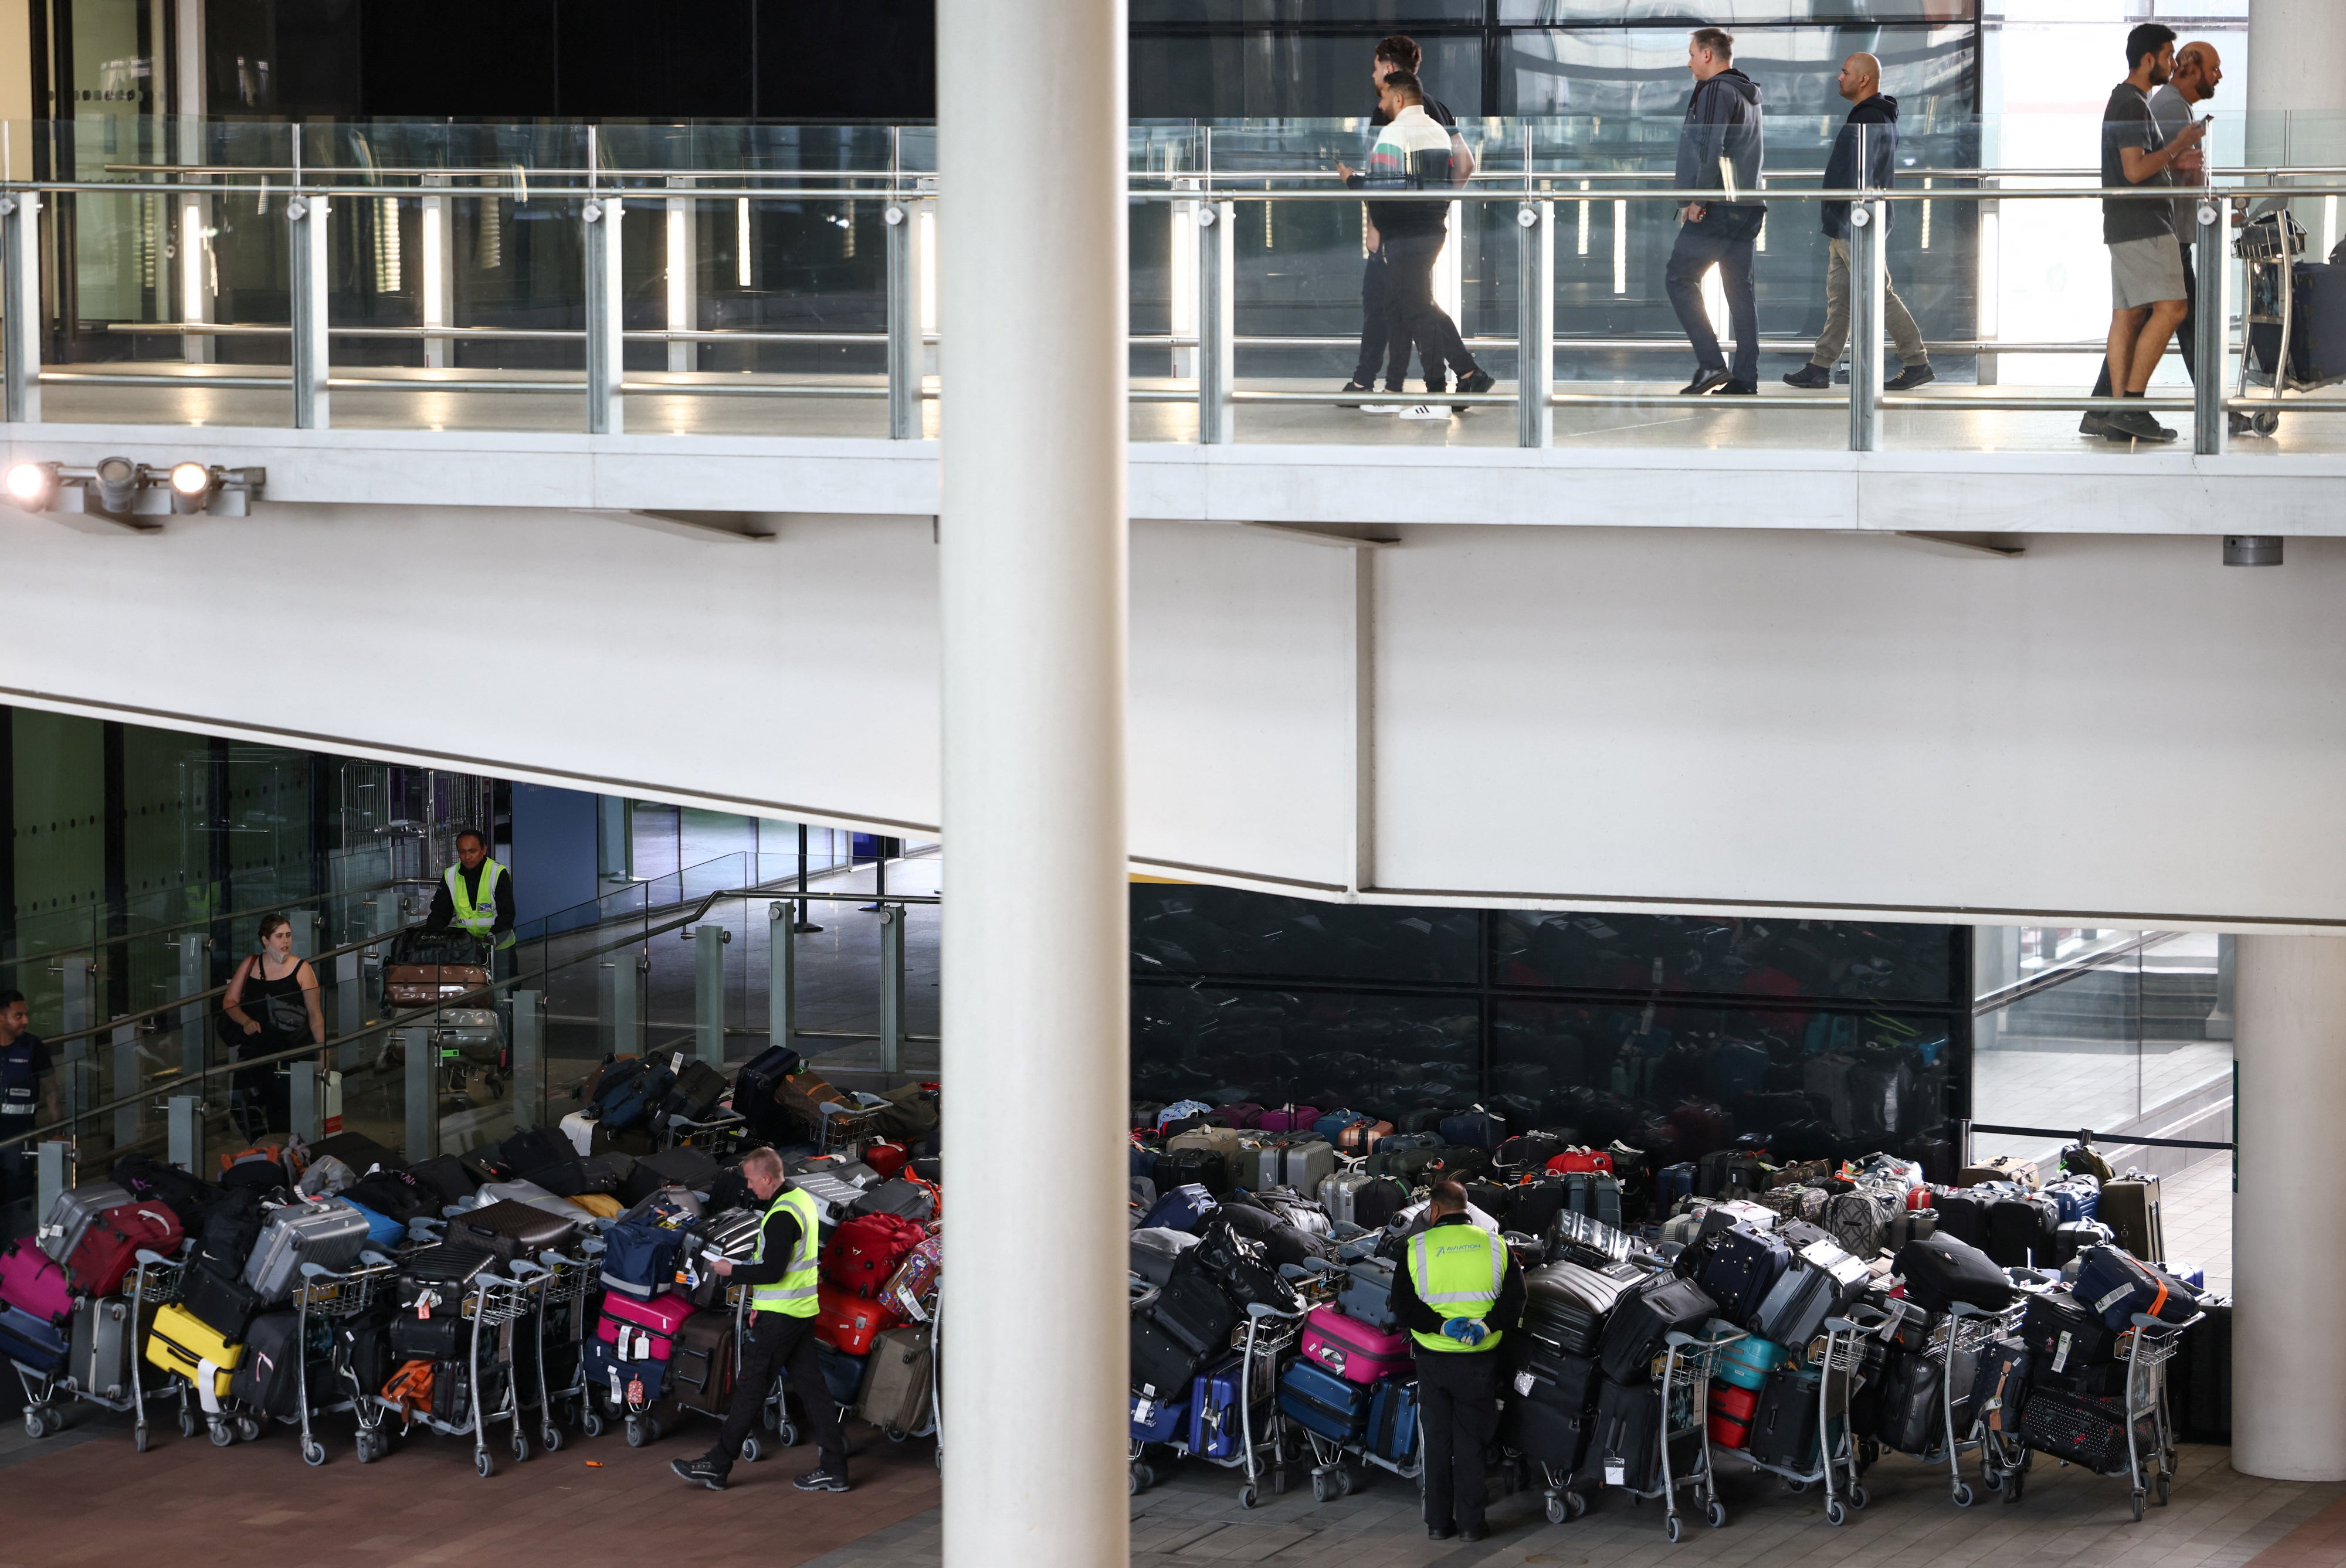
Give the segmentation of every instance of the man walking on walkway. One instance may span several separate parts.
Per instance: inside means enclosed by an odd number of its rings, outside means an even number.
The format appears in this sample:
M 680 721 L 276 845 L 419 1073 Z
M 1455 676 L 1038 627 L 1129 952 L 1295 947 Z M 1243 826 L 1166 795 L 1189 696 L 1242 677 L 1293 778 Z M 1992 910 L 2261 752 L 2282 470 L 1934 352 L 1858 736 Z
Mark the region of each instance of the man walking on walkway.
M 1387 296 L 1387 269 L 1380 231 L 1373 218 L 1364 218 L 1363 321 L 1356 369 L 1343 392 L 1372 392 L 1381 361 L 1386 365 L 1386 392 L 1396 394 L 1403 392 L 1411 341 L 1395 334 Z M 1382 107 L 1382 89 L 1387 77 L 1398 70 L 1419 75 L 1423 94 L 1422 48 L 1412 37 L 1392 35 L 1379 42 L 1372 57 L 1372 79 L 1380 97 L 1372 123 L 1382 129 L 1393 117 Z M 1452 159 L 1450 174 L 1453 183 L 1464 185 L 1475 168 L 1473 152 L 1456 128 L 1454 114 L 1438 99 L 1424 95 L 1421 106 L 1429 118 L 1449 134 Z M 1423 360 L 1429 393 L 1447 390 L 1434 382 L 1441 367 Z M 1400 412 L 1401 402 L 1361 405 L 1370 412 Z
M 2141 399 L 2170 338 L 2188 312 L 2188 288 L 2175 231 L 2171 201 L 2105 196 L 2102 202 L 2104 239 L 2110 253 L 2113 310 L 2106 347 L 2109 389 L 2120 399 Z M 2110 191 L 2171 184 L 2171 170 L 2197 148 L 2205 133 L 2205 122 L 2194 121 L 2170 139 L 2163 137 L 2150 106 L 2150 93 L 2175 76 L 2175 32 L 2159 23 L 2143 23 L 2131 29 L 2126 45 L 2130 73 L 2114 87 L 2105 110 L 2102 141 L 2102 185 Z M 2104 415 L 2105 436 L 2111 441 L 2172 442 L 2177 434 L 2144 410 L 2122 409 Z
M 1732 65 L 1733 38 L 1719 27 L 1703 27 L 1690 35 L 1688 68 L 1697 83 L 1686 111 L 1678 150 L 1675 186 L 1681 190 L 1721 192 L 1719 199 L 1690 202 L 1680 209 L 1682 223 L 1665 273 L 1668 296 L 1697 353 L 1697 374 L 1682 393 L 1757 395 L 1759 350 L 1754 262 L 1755 242 L 1764 219 L 1764 203 L 1739 198 L 1757 189 L 1764 155 L 1760 87 Z M 1719 270 L 1737 351 L 1731 373 L 1700 297 L 1701 279 L 1715 265 Z
M 1880 92 L 1881 63 L 1872 54 L 1859 52 L 1845 59 L 1837 82 L 1841 96 L 1853 106 L 1837 136 L 1827 164 L 1823 185 L 1829 189 L 1885 189 L 1893 185 L 1898 129 L 1898 100 Z M 1830 252 L 1827 283 L 1827 319 L 1808 364 L 1783 376 L 1787 384 L 1813 391 L 1830 387 L 1831 371 L 1847 340 L 1851 321 L 1850 202 L 1828 201 L 1820 204 Z M 1904 392 L 1934 380 L 1921 333 L 1910 311 L 1889 284 L 1885 269 L 1882 313 L 1904 369 L 1883 385 L 1886 392 Z M 1887 241 L 1889 204 L 1885 203 L 1882 241 Z

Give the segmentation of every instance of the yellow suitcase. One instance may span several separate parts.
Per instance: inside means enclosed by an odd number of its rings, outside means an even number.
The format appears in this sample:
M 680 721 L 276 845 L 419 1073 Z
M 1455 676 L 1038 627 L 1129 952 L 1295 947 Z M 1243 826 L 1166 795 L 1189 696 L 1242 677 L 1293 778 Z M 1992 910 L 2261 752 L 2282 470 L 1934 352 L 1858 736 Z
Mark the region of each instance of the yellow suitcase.
M 625 1212 L 624 1206 L 614 1196 L 605 1194 L 581 1194 L 571 1196 L 567 1201 L 594 1216 L 604 1218 L 614 1218 Z
M 177 1302 L 158 1308 L 146 1343 L 145 1357 L 153 1365 L 196 1381 L 204 1362 L 211 1363 L 215 1399 L 227 1400 L 231 1374 L 240 1361 L 244 1346 L 227 1344 L 219 1334 Z

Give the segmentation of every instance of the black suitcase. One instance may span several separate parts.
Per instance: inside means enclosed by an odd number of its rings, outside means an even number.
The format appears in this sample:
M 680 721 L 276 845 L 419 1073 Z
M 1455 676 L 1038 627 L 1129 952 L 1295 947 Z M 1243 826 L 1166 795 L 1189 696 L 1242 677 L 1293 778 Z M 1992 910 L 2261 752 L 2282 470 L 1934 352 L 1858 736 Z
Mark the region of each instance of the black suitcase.
M 2006 1268 L 2058 1266 L 2058 1206 L 2053 1199 L 2041 1196 L 1999 1196 L 1989 1205 L 1986 1216 L 1987 1238 L 1983 1249 L 1999 1265 Z
M 2232 1307 L 2227 1302 L 2204 1298 L 2199 1305 L 2206 1318 L 2186 1331 L 2167 1377 L 2177 1437 L 2186 1442 L 2229 1444 L 2231 1438 L 2232 1367 Z
M 696 1192 L 710 1193 L 721 1169 L 709 1155 L 697 1148 L 686 1146 L 637 1158 L 617 1190 L 622 1200 L 631 1206 L 666 1186 L 678 1186 Z
M 1895 1255 L 1894 1270 L 1906 1280 L 1909 1298 L 1931 1311 L 1943 1311 L 1957 1301 L 1994 1313 L 2009 1308 L 2015 1293 L 2009 1277 L 1987 1254 L 1943 1230 L 1931 1237 L 1911 1241 Z
M 1987 1235 L 1987 1214 L 1994 1195 L 1984 1196 L 1966 1189 L 1934 1193 L 1932 1208 L 1937 1218 L 1937 1234 L 1951 1237 L 1973 1247 L 1984 1247 Z
M 1717 1303 L 1694 1281 L 1664 1277 L 1624 1293 L 1609 1316 L 1598 1349 L 1605 1375 L 1617 1383 L 1634 1384 L 1649 1380 L 1653 1362 L 1664 1353 L 1666 1337 L 1673 1331 L 1693 1333 L 1717 1311 Z
M 1624 1385 L 1606 1378 L 1600 1387 L 1595 1420 L 1583 1465 L 1583 1478 L 1591 1484 L 1622 1485 L 1641 1492 L 1653 1490 L 1659 1479 L 1659 1442 L 1663 1412 L 1660 1390 L 1649 1382 Z
M 706 1063 L 694 1061 L 685 1065 L 663 1097 L 658 1113 L 670 1119 L 699 1123 L 708 1121 L 730 1087 L 723 1074 Z
M 2318 384 L 2346 378 L 2346 268 L 2324 262 L 2298 260 L 2290 268 L 2294 299 L 2291 306 L 2290 373 L 2292 382 Z M 2269 375 L 2275 372 L 2280 331 L 2278 321 L 2250 324 L 2249 341 L 2260 368 Z
M 1738 1226 L 1715 1234 L 1710 1239 L 1697 1281 L 1717 1304 L 1718 1315 L 1739 1328 L 1750 1329 L 1761 1304 L 1790 1266 L 1793 1254 L 1780 1238 Z
M 1593 1410 L 1560 1407 L 1536 1397 L 1512 1398 L 1505 1407 L 1499 1432 L 1502 1444 L 1525 1457 L 1544 1463 L 1559 1475 L 1571 1476 L 1583 1466 L 1596 1420 Z
M 439 1217 L 446 1207 L 463 1198 L 445 1198 L 436 1186 L 424 1180 L 416 1170 L 378 1171 L 362 1177 L 341 1196 L 403 1224 L 418 1217 Z
M 1970 1402 L 1974 1417 L 1985 1431 L 2001 1435 L 2017 1435 L 2030 1384 L 2032 1352 L 2025 1341 L 2015 1338 L 2000 1338 L 1991 1342 L 1980 1351 Z
M 571 1197 L 585 1195 L 617 1195 L 632 1171 L 633 1157 L 622 1154 L 609 1153 L 583 1158 L 576 1156 L 524 1173 L 523 1178 L 543 1187 L 557 1196 Z
M 1780 1468 L 1804 1471 L 1815 1467 L 1818 1457 L 1820 1388 L 1816 1376 L 1780 1369 L 1769 1375 L 1761 1390 L 1753 1416 L 1748 1448 L 1753 1461 Z
M 442 1156 L 404 1167 L 407 1173 L 439 1199 L 431 1211 L 436 1214 L 443 1207 L 461 1201 L 471 1195 L 482 1184 L 462 1160 L 454 1156 Z
M 1577 1263 L 1558 1261 L 1525 1273 L 1526 1304 L 1520 1332 L 1566 1356 L 1595 1357 L 1608 1320 L 1622 1294 L 1623 1283 Z
M 2019 1339 L 2033 1353 L 2037 1377 L 2048 1380 L 2075 1373 L 2086 1367 L 2114 1363 L 2116 1336 L 2106 1328 L 2099 1316 L 2076 1298 L 2067 1288 L 2056 1288 L 2028 1297 L 2021 1319 Z
M 447 1239 L 468 1243 L 491 1252 L 500 1265 L 522 1258 L 535 1260 L 539 1253 L 560 1248 L 570 1240 L 578 1227 L 546 1208 L 508 1199 L 465 1212 L 449 1222 Z
M 1198 1248 L 1192 1247 L 1177 1258 L 1150 1309 L 1150 1315 L 1179 1341 L 1200 1356 L 1226 1351 L 1239 1317 L 1220 1286 L 1198 1258 Z
M 1300 1313 L 1302 1306 L 1292 1287 L 1280 1278 L 1261 1245 L 1210 1220 L 1201 1228 L 1199 1244 L 1184 1253 L 1184 1259 L 1207 1274 L 1239 1312 L 1254 1303 L 1268 1304 L 1282 1313 Z
M 392 1150 L 361 1133 L 345 1132 L 324 1138 L 310 1146 L 309 1158 L 312 1162 L 330 1156 L 342 1160 L 355 1175 L 362 1176 L 377 1166 L 387 1171 L 403 1168 L 406 1162 Z
M 1130 1320 L 1129 1367 L 1132 1390 L 1158 1400 L 1187 1397 L 1197 1371 L 1209 1359 L 1207 1355 L 1189 1348 L 1148 1315 L 1137 1313 Z
M 935 1196 L 930 1188 L 920 1183 L 898 1178 L 880 1183 L 849 1207 L 850 1217 L 885 1214 L 925 1223 L 935 1216 Z M 1273 1217 L 1273 1227 L 1283 1227 L 1283 1223 Z
M 758 1135 L 771 1138 L 787 1130 L 786 1118 L 775 1097 L 784 1080 L 798 1072 L 802 1064 L 799 1053 L 788 1046 L 775 1045 L 759 1054 L 739 1069 L 734 1084 L 733 1109 L 742 1115 L 750 1129 Z
M 291 1310 L 271 1310 L 256 1316 L 246 1333 L 243 1353 L 230 1377 L 230 1396 L 272 1419 L 289 1419 L 299 1413 L 301 1350 L 299 1315 Z
M 498 1156 L 525 1179 L 537 1180 L 537 1171 L 576 1158 L 576 1152 L 566 1136 L 556 1129 L 542 1127 L 520 1130 L 506 1137 L 498 1146 Z
M 1543 1343 L 1510 1334 L 1506 1341 L 1511 1369 L 1505 1383 L 1510 1401 L 1533 1401 L 1561 1410 L 1578 1411 L 1592 1409 L 1602 1380 L 1599 1366 L 1593 1358 L 1558 1353 Z
M 185 1269 L 181 1276 L 182 1306 L 230 1345 L 242 1342 L 248 1328 L 263 1305 L 260 1294 L 245 1284 L 241 1277 L 241 1264 L 233 1278 L 217 1268 L 199 1263 Z

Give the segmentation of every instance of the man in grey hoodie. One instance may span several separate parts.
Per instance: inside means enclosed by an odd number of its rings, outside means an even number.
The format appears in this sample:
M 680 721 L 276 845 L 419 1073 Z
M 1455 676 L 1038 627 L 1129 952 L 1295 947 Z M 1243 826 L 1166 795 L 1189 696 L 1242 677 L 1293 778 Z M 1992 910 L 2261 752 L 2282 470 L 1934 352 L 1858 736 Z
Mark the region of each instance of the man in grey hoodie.
M 1732 66 L 1733 38 L 1720 28 L 1704 26 L 1689 36 L 1688 68 L 1697 84 L 1686 111 L 1678 151 L 1675 187 L 1681 190 L 1723 192 L 1723 199 L 1690 202 L 1680 209 L 1681 227 L 1666 270 L 1666 291 L 1698 355 L 1697 375 L 1681 392 L 1756 395 L 1759 357 L 1754 260 L 1756 239 L 1766 212 L 1763 202 L 1740 199 L 1757 190 L 1765 149 L 1759 85 Z M 1731 374 L 1700 297 L 1701 278 L 1713 265 L 1719 267 L 1737 348 Z

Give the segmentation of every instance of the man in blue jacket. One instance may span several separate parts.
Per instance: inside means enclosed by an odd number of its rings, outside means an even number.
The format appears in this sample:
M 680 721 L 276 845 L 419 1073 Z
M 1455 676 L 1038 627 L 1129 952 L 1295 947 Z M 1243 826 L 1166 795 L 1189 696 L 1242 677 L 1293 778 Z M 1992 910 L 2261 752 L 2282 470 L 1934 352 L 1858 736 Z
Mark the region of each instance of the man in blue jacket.
M 1823 181 L 1827 189 L 1886 189 L 1894 182 L 1898 100 L 1880 92 L 1881 63 L 1872 54 L 1861 52 L 1847 56 L 1836 84 L 1841 97 L 1853 104 L 1831 151 Z M 1851 321 L 1850 202 L 1828 201 L 1820 204 L 1830 251 L 1827 288 L 1827 318 L 1809 363 L 1783 377 L 1788 385 L 1812 390 L 1829 388 L 1832 370 L 1847 340 Z M 1920 331 L 1909 310 L 1889 285 L 1885 270 L 1883 315 L 1904 370 L 1884 383 L 1884 391 L 1904 392 L 1935 380 Z
M 1688 68 L 1697 84 L 1686 111 L 1678 151 L 1675 187 L 1680 190 L 1721 192 L 1720 199 L 1690 202 L 1680 209 L 1682 224 L 1666 270 L 1666 292 L 1697 353 L 1697 374 L 1682 393 L 1756 395 L 1759 357 L 1754 260 L 1756 239 L 1764 219 L 1764 203 L 1743 197 L 1757 192 L 1764 152 L 1760 86 L 1732 66 L 1733 37 L 1722 29 L 1704 26 L 1689 36 Z M 1736 348 L 1731 374 L 1700 297 L 1701 278 L 1714 265 L 1719 269 Z

